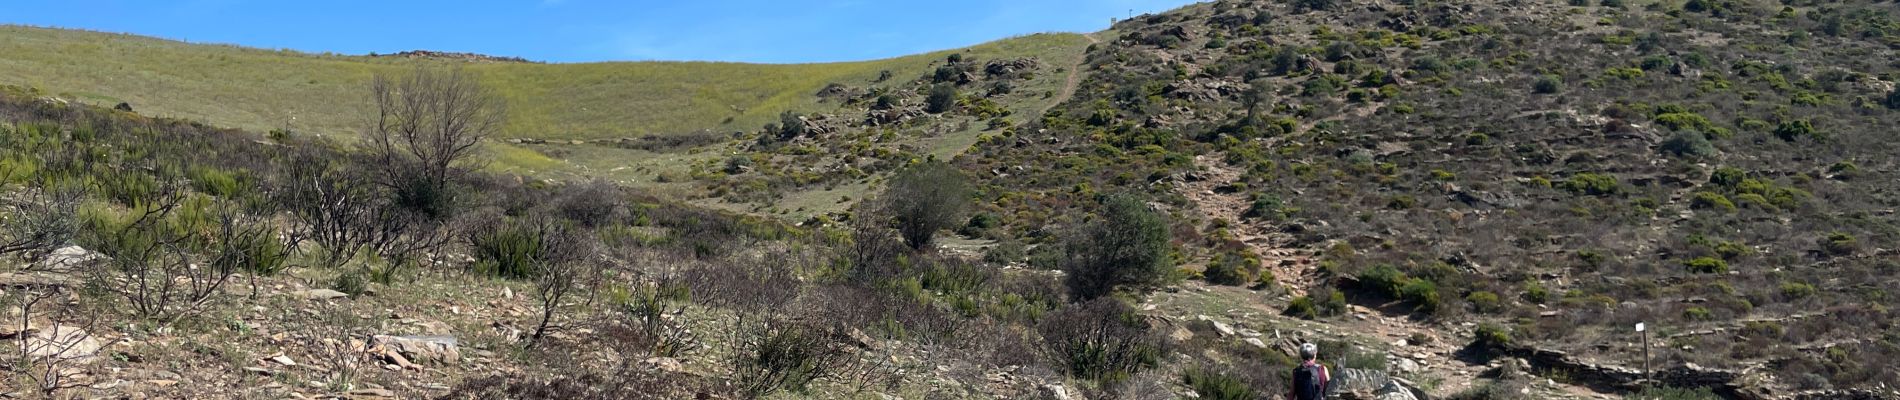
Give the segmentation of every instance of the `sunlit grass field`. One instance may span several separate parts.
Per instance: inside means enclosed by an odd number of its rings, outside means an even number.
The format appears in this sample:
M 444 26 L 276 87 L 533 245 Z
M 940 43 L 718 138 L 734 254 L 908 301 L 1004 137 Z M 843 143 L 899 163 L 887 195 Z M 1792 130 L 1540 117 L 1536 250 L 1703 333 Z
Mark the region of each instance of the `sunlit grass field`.
M 402 72 L 417 63 L 445 63 L 441 61 L 319 54 L 190 43 L 129 35 L 19 26 L 0 27 L 0 84 L 30 86 L 59 97 L 108 106 L 127 101 L 141 114 L 184 118 L 259 131 L 287 128 L 293 132 L 335 137 L 357 132 L 366 111 L 365 85 L 375 73 Z M 568 64 L 460 62 L 507 99 L 511 116 L 501 136 L 555 139 L 594 139 L 713 130 L 749 130 L 773 121 L 782 111 L 818 108 L 815 93 L 829 83 L 867 85 L 885 70 L 900 78 L 920 76 L 947 52 L 963 50 L 981 60 L 1079 52 L 1087 40 L 1075 34 L 1041 34 L 1008 39 L 961 49 L 875 61 L 781 65 L 695 62 L 615 62 Z

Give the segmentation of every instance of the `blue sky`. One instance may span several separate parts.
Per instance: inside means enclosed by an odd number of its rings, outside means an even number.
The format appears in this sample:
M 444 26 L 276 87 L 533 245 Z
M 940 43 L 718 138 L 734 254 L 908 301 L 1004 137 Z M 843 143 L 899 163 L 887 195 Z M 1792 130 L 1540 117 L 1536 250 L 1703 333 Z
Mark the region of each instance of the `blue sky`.
M 1012 36 L 1042 32 L 1091 32 L 1107 28 L 1110 19 L 1188 5 L 1192 0 L 741 0 L 637 1 L 575 0 L 455 1 L 269 0 L 21 0 L 0 7 L 0 23 L 50 26 L 145 35 L 195 42 L 353 54 L 421 49 L 474 52 L 556 62 L 643 60 L 693 60 L 783 63 L 866 60 L 961 47 Z

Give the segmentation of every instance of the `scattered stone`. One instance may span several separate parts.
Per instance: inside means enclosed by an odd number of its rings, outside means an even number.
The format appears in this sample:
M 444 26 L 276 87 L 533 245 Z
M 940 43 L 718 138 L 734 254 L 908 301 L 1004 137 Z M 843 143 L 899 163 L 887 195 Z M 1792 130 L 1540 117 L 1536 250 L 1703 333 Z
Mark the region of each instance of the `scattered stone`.
M 1067 389 L 1062 384 L 1050 383 L 1039 387 L 1042 400 L 1073 400 Z
M 268 369 L 256 367 L 243 367 L 242 370 L 249 372 L 254 373 L 265 376 L 269 376 L 274 375 L 274 372 Z
M 1260 349 L 1266 349 L 1270 347 L 1267 344 L 1259 338 L 1255 337 L 1256 338 L 1247 338 L 1243 340 L 1245 343 Z
M 278 364 L 285 366 L 295 366 L 297 365 L 292 359 L 285 355 L 279 355 L 268 358 L 269 360 Z
M 300 292 L 299 291 L 299 296 L 311 300 L 326 300 L 347 297 L 348 294 L 338 291 L 330 289 L 312 289 Z
M 381 354 L 392 363 L 407 368 L 401 360 L 418 364 L 457 364 L 461 358 L 457 340 L 451 336 L 400 336 L 378 335 L 372 338 L 369 352 L 373 354 Z M 390 356 L 391 351 L 400 358 Z
M 176 385 L 179 382 L 175 380 L 162 379 L 148 380 L 147 383 L 155 386 L 162 387 L 168 387 Z
M 504 287 L 502 294 L 502 298 L 507 299 L 513 299 L 515 296 L 514 292 L 509 288 Z
M 667 372 L 677 373 L 683 370 L 683 366 L 677 359 L 669 357 L 654 357 L 642 360 L 641 365 L 651 369 Z

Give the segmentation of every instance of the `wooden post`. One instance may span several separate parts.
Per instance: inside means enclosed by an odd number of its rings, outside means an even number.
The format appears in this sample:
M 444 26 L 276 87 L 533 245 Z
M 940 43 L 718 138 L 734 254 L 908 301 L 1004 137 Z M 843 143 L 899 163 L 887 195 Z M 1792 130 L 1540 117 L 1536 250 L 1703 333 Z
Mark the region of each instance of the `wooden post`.
M 1644 356 L 1644 380 L 1653 382 L 1653 376 L 1651 366 L 1650 347 L 1648 343 L 1648 334 L 1644 323 L 1637 323 L 1636 330 L 1642 334 L 1642 344 Z

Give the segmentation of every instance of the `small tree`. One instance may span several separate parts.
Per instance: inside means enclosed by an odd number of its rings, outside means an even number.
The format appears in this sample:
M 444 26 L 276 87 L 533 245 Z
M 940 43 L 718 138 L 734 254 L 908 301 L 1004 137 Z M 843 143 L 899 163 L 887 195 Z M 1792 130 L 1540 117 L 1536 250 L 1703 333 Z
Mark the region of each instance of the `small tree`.
M 1149 285 L 1157 282 L 1166 275 L 1170 263 L 1169 248 L 1170 238 L 1164 218 L 1136 198 L 1128 195 L 1117 195 L 1106 200 L 1101 213 L 1091 220 L 1083 223 L 1063 239 L 1061 246 L 1064 253 L 1060 268 L 1066 272 L 1067 284 L 1075 301 L 1084 301 L 1108 295 L 1118 287 L 1126 285 Z
M 76 209 L 82 192 L 77 190 L 57 190 L 32 193 L 19 200 L 0 200 L 10 212 L 0 216 L 0 255 L 24 252 L 28 253 L 50 249 L 63 244 L 70 240 L 78 228 L 75 218 Z
M 580 279 L 589 275 L 595 264 L 591 262 L 594 246 L 593 238 L 572 222 L 543 216 L 532 216 L 508 221 L 497 221 L 490 226 L 474 229 L 468 239 L 477 257 L 476 271 L 505 278 L 530 280 L 535 283 L 534 297 L 541 309 L 538 323 L 529 340 L 530 347 L 544 337 L 568 296 L 578 287 Z
M 930 90 L 926 99 L 926 111 L 932 113 L 945 113 L 955 109 L 958 93 L 954 86 L 945 84 L 935 86 Z
M 1265 79 L 1256 79 L 1249 82 L 1249 87 L 1242 94 L 1242 99 L 1246 107 L 1248 124 L 1254 124 L 1258 122 L 1257 115 L 1257 111 L 1260 105 L 1272 97 L 1273 91 L 1272 83 Z
M 461 69 L 435 69 L 420 67 L 401 77 L 377 75 L 369 86 L 374 112 L 364 137 L 367 152 L 376 164 L 384 167 L 382 184 L 392 189 L 398 204 L 439 219 L 448 216 L 454 200 L 450 185 L 452 178 L 469 167 L 465 164 L 476 152 L 481 141 L 501 129 L 505 114 L 501 99 Z
M 913 165 L 897 173 L 892 179 L 889 187 L 879 201 L 880 211 L 893 219 L 905 243 L 915 251 L 929 245 L 937 232 L 954 226 L 963 220 L 969 208 L 972 191 L 967 178 L 956 168 L 940 161 L 933 160 Z

